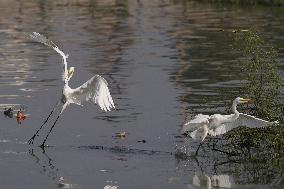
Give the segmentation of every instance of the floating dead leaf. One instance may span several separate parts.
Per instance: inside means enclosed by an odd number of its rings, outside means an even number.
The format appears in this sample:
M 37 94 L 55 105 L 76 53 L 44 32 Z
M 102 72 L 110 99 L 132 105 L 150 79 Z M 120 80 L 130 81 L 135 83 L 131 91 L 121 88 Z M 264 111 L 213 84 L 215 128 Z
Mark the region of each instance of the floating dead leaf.
M 120 133 L 115 133 L 115 138 L 124 139 L 126 136 L 126 132 L 118 132 Z
M 26 118 L 26 114 L 25 116 L 24 111 L 21 110 L 17 112 L 17 117 L 16 117 L 18 124 L 21 124 Z

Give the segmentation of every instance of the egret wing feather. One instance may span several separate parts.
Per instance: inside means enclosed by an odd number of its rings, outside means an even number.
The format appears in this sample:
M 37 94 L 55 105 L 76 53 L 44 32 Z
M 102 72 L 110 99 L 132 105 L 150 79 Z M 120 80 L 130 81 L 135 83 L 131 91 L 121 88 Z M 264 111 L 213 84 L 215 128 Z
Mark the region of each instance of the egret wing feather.
M 251 115 L 243 114 L 245 113 L 240 113 L 239 117 L 238 119 L 241 125 L 246 126 L 252 128 L 256 128 L 265 127 L 270 125 L 274 123 L 275 122 L 272 122 L 258 118 Z
M 82 105 L 83 102 L 87 101 L 91 101 L 94 103 L 98 104 L 101 109 L 105 111 L 109 111 L 113 108 L 115 108 L 113 101 L 108 88 L 108 84 L 106 80 L 102 77 L 98 75 L 95 75 L 90 79 L 79 87 L 73 90 L 71 95 L 70 96 L 74 103 L 79 104 L 77 105 Z
M 203 124 L 199 124 L 202 126 L 199 126 L 196 130 L 192 131 L 189 135 L 195 140 L 202 142 L 206 137 L 209 131 L 208 126 L 209 125 Z
M 209 130 L 208 133 L 209 135 L 214 136 L 220 135 L 226 133 L 228 131 L 226 125 L 224 124 L 220 125 L 219 127 L 215 127 L 215 128 Z
M 201 123 L 205 123 L 208 122 L 208 121 L 210 117 L 209 115 L 199 114 L 197 115 L 191 120 L 185 123 L 182 127 L 181 131 L 182 133 L 191 132 L 197 129 L 201 126 Z
M 240 126 L 245 126 L 251 128 L 260 128 L 268 126 L 274 123 L 275 122 L 270 122 L 253 116 L 242 113 L 239 113 L 239 117 L 235 121 L 224 123 L 220 126 L 215 129 L 210 129 L 209 132 L 210 135 L 214 136 L 223 134 L 231 130 Z

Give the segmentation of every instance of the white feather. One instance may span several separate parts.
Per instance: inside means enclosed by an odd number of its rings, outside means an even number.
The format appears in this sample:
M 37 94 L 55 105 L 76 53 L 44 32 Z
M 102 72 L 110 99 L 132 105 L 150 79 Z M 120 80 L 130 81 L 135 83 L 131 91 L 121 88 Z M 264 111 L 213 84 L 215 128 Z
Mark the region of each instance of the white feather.
M 109 111 L 113 108 L 115 108 L 113 101 L 108 88 L 108 84 L 106 80 L 102 77 L 98 75 L 94 76 L 82 85 L 75 89 L 71 89 L 68 84 L 68 83 L 72 76 L 73 72 L 69 77 L 68 75 L 67 62 L 68 54 L 66 54 L 59 49 L 58 46 L 44 36 L 36 32 L 34 32 L 29 36 L 33 39 L 39 42 L 44 44 L 49 47 L 53 48 L 56 52 L 62 56 L 63 62 L 63 71 L 62 78 L 65 84 L 63 90 L 63 97 L 64 105 L 61 112 L 70 104 L 73 103 L 80 105 L 86 101 L 91 101 L 99 105 L 100 108 L 105 111 Z
M 193 131 L 197 129 L 202 125 L 199 124 L 208 122 L 210 116 L 208 115 L 199 114 L 197 115 L 191 120 L 185 123 L 182 127 L 181 132 L 184 133 Z
M 232 107 L 234 114 L 227 115 L 215 114 L 210 116 L 208 115 L 199 114 L 191 120 L 183 125 L 182 129 L 182 133 L 188 133 L 193 139 L 203 141 L 207 135 L 215 136 L 223 134 L 237 127 L 241 126 L 245 126 L 251 128 L 256 128 L 265 127 L 278 122 L 271 122 L 249 115 L 243 113 L 239 113 L 236 109 L 237 104 L 242 103 L 249 100 L 238 97 L 233 102 Z
M 206 137 L 208 133 L 209 129 L 207 124 L 205 123 L 203 124 L 198 128 L 192 132 L 190 134 L 191 137 L 195 140 L 202 142 Z
M 83 102 L 87 101 L 91 101 L 99 105 L 101 109 L 105 111 L 109 111 L 113 108 L 115 108 L 112 98 L 109 91 L 107 81 L 102 77 L 98 75 L 95 75 L 90 79 L 86 82 L 77 88 L 71 91 L 70 96 L 71 99 L 77 104 L 82 105 Z
M 239 113 L 239 118 L 231 122 L 224 123 L 215 129 L 210 129 L 209 132 L 210 135 L 215 136 L 223 134 L 231 130 L 240 126 L 245 126 L 249 128 L 260 128 L 265 127 L 276 123 L 278 122 L 271 122 L 249 115 L 243 113 Z

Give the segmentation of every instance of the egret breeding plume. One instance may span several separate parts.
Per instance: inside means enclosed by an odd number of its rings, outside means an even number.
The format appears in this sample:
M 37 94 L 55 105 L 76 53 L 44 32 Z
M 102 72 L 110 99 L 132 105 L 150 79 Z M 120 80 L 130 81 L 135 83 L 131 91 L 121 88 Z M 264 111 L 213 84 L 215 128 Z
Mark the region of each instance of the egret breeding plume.
M 239 126 L 245 126 L 251 128 L 255 128 L 264 127 L 272 124 L 275 122 L 271 122 L 257 118 L 253 116 L 237 112 L 237 104 L 247 103 L 251 101 L 250 99 L 246 99 L 238 97 L 233 101 L 232 108 L 233 114 L 227 115 L 215 114 L 210 116 L 201 114 L 196 115 L 193 119 L 183 125 L 182 129 L 182 133 L 188 133 L 195 140 L 200 141 L 200 144 L 197 149 L 195 155 L 197 155 L 198 151 L 207 135 L 215 136 L 223 134 Z
M 40 127 L 32 137 L 29 141 L 29 144 L 32 144 L 35 138 L 46 123 L 56 108 L 61 104 L 62 108 L 60 112 L 55 121 L 51 127 L 48 133 L 40 147 L 44 147 L 47 139 L 59 118 L 62 113 L 66 108 L 69 105 L 73 103 L 78 105 L 82 105 L 86 101 L 90 101 L 96 104 L 98 104 L 101 109 L 105 111 L 111 111 L 111 109 L 115 108 L 113 101 L 108 88 L 108 84 L 106 80 L 102 77 L 100 75 L 96 75 L 91 78 L 83 84 L 77 88 L 73 89 L 69 87 L 68 83 L 73 75 L 74 71 L 74 67 L 67 68 L 67 62 L 68 54 L 63 53 L 52 41 L 48 39 L 44 36 L 36 32 L 34 32 L 29 36 L 33 39 L 53 49 L 62 56 L 63 64 L 63 71 L 62 78 L 64 85 L 62 92 L 62 96 L 61 100 L 57 102 L 53 109 Z

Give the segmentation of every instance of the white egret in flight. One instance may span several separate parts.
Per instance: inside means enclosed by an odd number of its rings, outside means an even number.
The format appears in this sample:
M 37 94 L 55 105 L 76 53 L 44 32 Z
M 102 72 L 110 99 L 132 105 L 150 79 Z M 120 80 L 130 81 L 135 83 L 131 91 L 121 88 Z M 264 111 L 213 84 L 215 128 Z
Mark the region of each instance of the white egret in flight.
M 215 136 L 223 134 L 239 126 L 246 126 L 250 128 L 255 128 L 264 127 L 272 124 L 276 122 L 271 122 L 257 118 L 253 116 L 238 112 L 236 108 L 238 104 L 247 103 L 251 101 L 250 99 L 246 99 L 238 97 L 233 101 L 232 108 L 233 114 L 227 115 L 215 114 L 210 116 L 201 114 L 196 115 L 193 119 L 185 123 L 182 128 L 182 133 L 188 133 L 195 140 L 200 141 L 200 144 L 197 149 L 195 155 L 197 155 L 199 149 L 207 135 Z
M 64 86 L 63 88 L 61 101 L 57 102 L 55 106 L 46 119 L 40 127 L 29 141 L 29 144 L 32 144 L 34 140 L 38 133 L 47 122 L 50 117 L 55 109 L 57 108 L 59 104 L 63 104 L 62 108 L 58 116 L 52 126 L 43 142 L 40 147 L 44 148 L 45 143 L 49 135 L 54 127 L 60 116 L 64 110 L 68 105 L 73 103 L 81 106 L 83 102 L 87 101 L 91 101 L 96 104 L 98 104 L 101 109 L 105 111 L 109 111 L 113 108 L 115 108 L 113 101 L 108 88 L 108 84 L 106 80 L 102 77 L 100 75 L 96 75 L 91 78 L 83 84 L 75 89 L 71 89 L 68 84 L 68 83 L 73 75 L 74 71 L 74 67 L 67 68 L 67 62 L 68 54 L 63 53 L 53 42 L 37 32 L 33 32 L 30 36 L 31 38 L 52 48 L 58 53 L 62 56 L 63 62 L 63 73 L 62 78 L 64 82 Z

